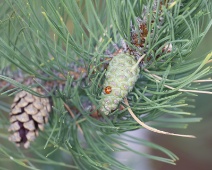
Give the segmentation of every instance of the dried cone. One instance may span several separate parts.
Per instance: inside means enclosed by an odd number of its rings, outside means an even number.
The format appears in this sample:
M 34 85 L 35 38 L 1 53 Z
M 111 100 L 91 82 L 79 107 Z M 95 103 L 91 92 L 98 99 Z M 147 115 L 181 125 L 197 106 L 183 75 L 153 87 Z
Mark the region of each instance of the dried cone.
M 44 126 L 48 121 L 49 113 L 51 109 L 49 99 L 45 98 L 40 98 L 29 93 L 25 91 L 20 91 L 22 92 L 17 93 L 11 106 L 10 121 L 11 124 L 8 130 L 13 132 L 13 133 L 9 138 L 9 140 L 15 142 L 19 147 L 21 143 L 26 148 L 30 147 L 30 142 L 35 140 L 36 136 L 38 136 L 38 129 L 42 130 L 43 131 L 44 130 Z M 36 91 L 41 94 L 43 93 L 37 88 L 32 90 Z

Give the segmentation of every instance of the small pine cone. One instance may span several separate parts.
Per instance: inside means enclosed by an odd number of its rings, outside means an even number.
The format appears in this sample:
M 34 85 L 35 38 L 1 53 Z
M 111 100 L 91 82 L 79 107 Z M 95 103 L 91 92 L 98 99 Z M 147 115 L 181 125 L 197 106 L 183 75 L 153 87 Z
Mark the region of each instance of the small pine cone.
M 111 111 L 116 109 L 118 106 L 119 102 L 121 102 L 133 88 L 135 83 L 137 80 L 139 76 L 139 70 L 140 72 L 139 66 L 138 66 L 134 57 L 127 54 L 120 54 L 118 55 L 113 57 L 108 66 L 107 71 L 105 75 L 106 76 L 105 81 L 103 86 L 103 90 L 99 104 L 100 106 L 100 112 L 105 113 L 103 114 L 108 115 Z
M 45 98 L 40 98 L 29 93 L 25 91 L 20 91 L 22 92 L 17 93 L 11 106 L 10 118 L 10 122 L 11 124 L 8 130 L 8 131 L 12 131 L 13 133 L 9 138 L 9 140 L 15 142 L 19 147 L 21 143 L 26 148 L 30 147 L 29 146 L 31 141 L 35 141 L 34 140 L 38 134 L 38 129 L 42 130 L 43 132 L 44 128 L 44 124 L 48 122 L 49 113 L 51 110 L 49 99 Z M 33 90 L 37 92 L 41 94 L 43 93 L 37 88 Z

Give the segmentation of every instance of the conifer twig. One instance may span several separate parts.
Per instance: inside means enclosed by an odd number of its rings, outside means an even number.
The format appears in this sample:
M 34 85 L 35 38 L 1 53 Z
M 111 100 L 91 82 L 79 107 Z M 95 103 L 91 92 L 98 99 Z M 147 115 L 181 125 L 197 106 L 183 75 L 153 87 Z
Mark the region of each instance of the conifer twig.
M 136 68 L 137 68 L 137 67 L 142 60 L 143 60 L 146 55 L 145 53 L 144 55 L 143 55 L 139 58 L 137 62 L 132 68 L 132 70 Z
M 75 118 L 74 114 L 71 110 L 69 106 L 65 103 L 64 102 L 64 107 L 67 109 L 70 114 L 72 118 Z M 83 130 L 82 129 L 78 123 L 76 123 L 77 126 L 82 134 L 83 134 Z
M 143 127 L 153 132 L 159 133 L 162 134 L 176 136 L 185 137 L 192 138 L 196 138 L 195 136 L 191 135 L 186 135 L 171 133 L 159 130 L 154 128 L 147 125 L 138 118 L 133 112 L 129 105 L 127 98 L 125 98 L 124 101 L 124 103 L 129 107 L 127 108 L 129 112 L 135 121 Z

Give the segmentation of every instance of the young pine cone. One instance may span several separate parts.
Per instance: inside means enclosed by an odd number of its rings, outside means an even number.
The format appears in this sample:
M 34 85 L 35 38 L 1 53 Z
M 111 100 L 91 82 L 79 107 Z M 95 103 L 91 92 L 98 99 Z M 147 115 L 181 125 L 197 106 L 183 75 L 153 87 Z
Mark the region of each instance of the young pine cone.
M 116 109 L 118 106 L 119 102 L 121 102 L 133 88 L 135 83 L 137 80 L 139 76 L 139 71 L 140 71 L 139 67 L 134 58 L 134 57 L 127 54 L 119 54 L 116 56 L 114 56 L 110 62 L 105 75 L 105 81 L 103 87 L 103 91 L 101 95 L 101 98 L 99 102 L 100 108 L 100 112 L 105 113 L 103 114 L 108 115 L 111 111 Z
M 21 143 L 26 148 L 30 147 L 30 142 L 34 140 L 37 135 L 38 137 L 38 129 L 42 130 L 43 131 L 44 130 L 44 126 L 48 121 L 49 113 L 51 109 L 49 99 L 45 98 L 40 98 L 29 93 L 25 91 L 20 91 L 22 92 L 17 93 L 11 106 L 10 121 L 11 124 L 8 130 L 13 132 L 13 133 L 9 138 L 9 140 L 15 142 L 19 147 Z M 34 91 L 36 91 L 40 93 L 39 89 L 34 89 Z

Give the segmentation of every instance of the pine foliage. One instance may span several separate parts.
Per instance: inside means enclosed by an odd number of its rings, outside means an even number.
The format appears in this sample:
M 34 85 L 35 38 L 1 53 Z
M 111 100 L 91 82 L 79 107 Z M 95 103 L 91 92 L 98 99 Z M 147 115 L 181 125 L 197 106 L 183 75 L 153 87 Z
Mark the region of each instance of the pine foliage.
M 98 112 L 105 76 L 106 69 L 111 57 L 115 57 L 116 51 L 129 52 L 137 59 L 146 54 L 140 65 L 139 77 L 133 89 L 127 96 L 130 107 L 136 116 L 145 122 L 151 121 L 155 127 L 184 128 L 191 122 L 196 122 L 200 120 L 184 110 L 188 107 L 193 107 L 191 100 L 199 93 L 211 94 L 212 84 L 203 84 L 212 72 L 210 65 L 212 52 L 195 58 L 191 57 L 192 52 L 197 48 L 212 24 L 212 4 L 210 0 L 163 0 L 159 1 L 137 0 L 132 1 L 124 0 L 41 0 L 32 1 L 28 0 L 9 0 L 0 3 L 0 61 L 0 83 L 6 82 L 9 84 L 0 85 L 1 98 L 0 103 L 1 117 L 0 122 L 2 130 L 0 137 L 7 142 L 9 133 L 5 131 L 9 125 L 7 118 L 10 111 L 9 103 L 4 100 L 7 96 L 11 96 L 23 90 L 39 97 L 45 98 L 50 97 L 53 103 L 49 121 L 44 132 L 39 134 L 40 141 L 35 140 L 27 150 L 13 146 L 9 148 L 2 143 L 0 148 L 1 160 L 9 160 L 29 169 L 41 169 L 48 165 L 54 168 L 87 169 L 121 169 L 126 170 L 131 168 L 114 159 L 114 153 L 126 151 L 133 151 L 136 155 L 172 164 L 178 159 L 171 151 L 145 140 L 126 135 L 122 133 L 142 128 L 130 115 L 124 102 L 120 102 L 120 107 L 108 115 Z M 166 156 L 162 157 L 139 152 L 126 145 L 125 141 L 129 141 L 164 152 Z M 145 25 L 146 35 L 143 45 L 133 42 L 140 42 L 141 25 Z M 41 87 L 45 93 L 41 94 L 33 91 L 33 87 Z M 55 155 L 65 155 L 68 162 Z M 26 78 L 30 78 L 32 83 L 28 84 L 24 83 Z M 137 35 L 136 41 L 133 41 L 132 35 Z M 167 47 L 172 46 L 169 52 Z M 22 77 L 21 82 L 17 77 Z

